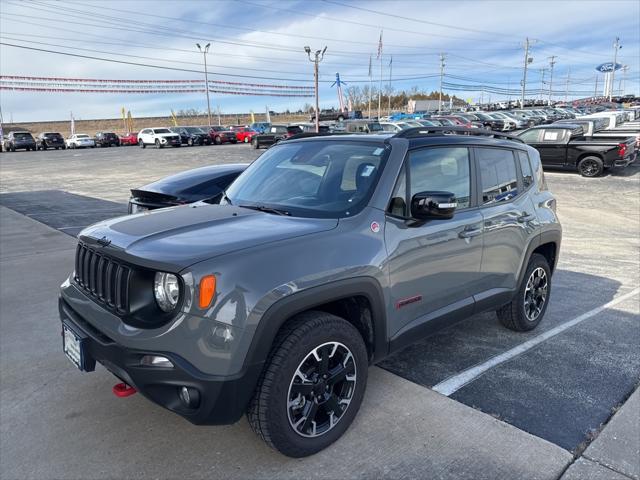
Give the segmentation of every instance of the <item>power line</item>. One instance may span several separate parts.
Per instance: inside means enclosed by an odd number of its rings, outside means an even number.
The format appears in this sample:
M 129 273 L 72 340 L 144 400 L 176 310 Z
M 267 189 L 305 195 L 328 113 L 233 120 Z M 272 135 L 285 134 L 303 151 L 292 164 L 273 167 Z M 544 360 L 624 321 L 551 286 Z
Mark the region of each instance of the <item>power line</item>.
M 199 70 L 165 66 L 148 64 L 99 57 L 87 55 L 76 54 L 46 49 L 31 47 L 4 42 L 0 41 L 0 45 L 47 53 L 56 54 L 80 58 L 102 61 L 113 63 L 123 64 L 168 70 L 197 73 L 205 73 Z M 268 77 L 236 74 L 213 72 L 209 72 L 210 75 L 214 74 L 220 76 L 247 78 L 258 79 L 308 83 L 314 80 Z M 436 74 L 411 77 L 402 77 L 393 80 L 395 82 L 426 79 L 434 77 L 438 75 Z M 354 80 L 353 83 L 365 83 L 365 80 Z M 321 82 L 328 83 L 332 82 L 328 80 Z

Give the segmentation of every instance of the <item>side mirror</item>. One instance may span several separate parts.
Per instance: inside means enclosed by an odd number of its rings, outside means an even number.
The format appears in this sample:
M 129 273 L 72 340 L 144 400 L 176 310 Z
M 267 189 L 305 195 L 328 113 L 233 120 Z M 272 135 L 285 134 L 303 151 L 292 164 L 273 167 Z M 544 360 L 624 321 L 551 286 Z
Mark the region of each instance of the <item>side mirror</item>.
M 412 197 L 411 204 L 411 216 L 416 219 L 422 220 L 433 219 L 449 219 L 453 217 L 458 203 L 454 193 L 442 191 L 427 191 L 417 193 Z

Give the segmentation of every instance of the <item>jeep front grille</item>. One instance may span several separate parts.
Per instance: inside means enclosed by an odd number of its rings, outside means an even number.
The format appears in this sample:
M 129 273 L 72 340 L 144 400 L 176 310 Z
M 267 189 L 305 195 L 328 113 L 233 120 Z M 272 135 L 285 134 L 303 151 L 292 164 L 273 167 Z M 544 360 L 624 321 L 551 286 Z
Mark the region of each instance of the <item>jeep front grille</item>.
M 101 253 L 98 253 L 93 249 L 79 242 L 76 252 L 74 280 L 87 293 L 99 302 L 114 310 L 119 314 L 126 314 L 129 310 L 129 282 L 131 275 L 131 268 Z

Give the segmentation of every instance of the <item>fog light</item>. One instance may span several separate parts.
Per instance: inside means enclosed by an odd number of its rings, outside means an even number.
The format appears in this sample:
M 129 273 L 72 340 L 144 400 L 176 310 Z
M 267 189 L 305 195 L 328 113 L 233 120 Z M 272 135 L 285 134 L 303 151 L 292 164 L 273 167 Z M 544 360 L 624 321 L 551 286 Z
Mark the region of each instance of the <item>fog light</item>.
M 197 408 L 200 402 L 199 393 L 196 389 L 183 386 L 179 388 L 179 397 L 184 406 L 190 409 L 194 409 Z
M 172 362 L 167 358 L 162 356 L 150 355 L 145 355 L 140 359 L 140 364 L 144 366 L 155 367 L 161 367 L 170 368 L 174 366 Z

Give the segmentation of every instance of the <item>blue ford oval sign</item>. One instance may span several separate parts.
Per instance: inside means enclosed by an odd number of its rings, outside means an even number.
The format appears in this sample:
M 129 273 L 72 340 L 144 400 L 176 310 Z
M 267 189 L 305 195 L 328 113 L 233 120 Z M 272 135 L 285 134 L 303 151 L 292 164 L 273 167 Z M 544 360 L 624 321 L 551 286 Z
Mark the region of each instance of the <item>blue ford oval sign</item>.
M 600 65 L 596 67 L 596 70 L 600 72 L 605 73 L 611 72 L 615 70 L 619 70 L 623 66 L 621 64 L 617 63 L 615 65 L 615 69 L 613 62 L 608 62 Z

